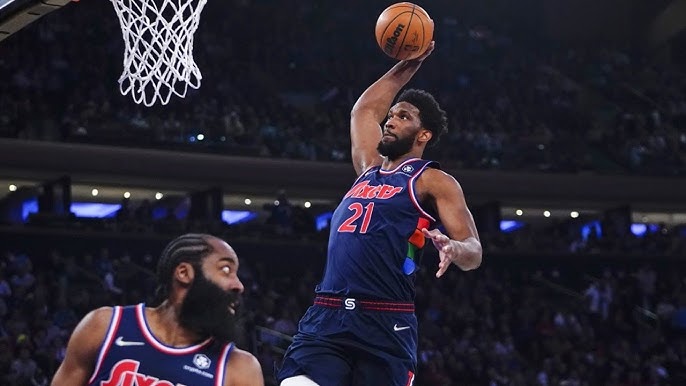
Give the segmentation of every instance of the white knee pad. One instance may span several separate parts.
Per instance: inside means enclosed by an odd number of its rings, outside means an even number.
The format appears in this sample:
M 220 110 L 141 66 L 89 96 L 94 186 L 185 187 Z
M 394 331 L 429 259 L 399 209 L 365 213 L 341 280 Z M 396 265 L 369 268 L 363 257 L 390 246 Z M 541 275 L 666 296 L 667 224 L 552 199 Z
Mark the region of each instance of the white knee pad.
M 313 381 L 308 377 L 304 375 L 299 375 L 297 376 L 288 378 L 283 380 L 280 384 L 280 386 L 319 386 L 318 384 Z

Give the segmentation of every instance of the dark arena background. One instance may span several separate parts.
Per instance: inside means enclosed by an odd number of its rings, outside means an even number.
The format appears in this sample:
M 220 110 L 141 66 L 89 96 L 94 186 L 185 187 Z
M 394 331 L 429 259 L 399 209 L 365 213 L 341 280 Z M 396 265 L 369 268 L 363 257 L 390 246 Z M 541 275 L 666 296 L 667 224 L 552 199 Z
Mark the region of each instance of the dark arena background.
M 202 73 L 202 87 L 163 106 L 140 106 L 118 91 L 125 43 L 110 1 L 84 0 L 57 9 L 0 41 L 0 385 L 47 385 L 62 360 L 71 331 L 84 314 L 99 306 L 150 301 L 155 285 L 155 263 L 164 244 L 184 232 L 205 232 L 224 237 L 238 252 L 244 285 L 240 346 L 260 360 L 267 385 L 275 385 L 274 372 L 305 309 L 313 303 L 313 290 L 323 270 L 331 213 L 356 176 L 350 162 L 349 112 L 358 95 L 394 63 L 375 45 L 374 22 L 389 1 L 208 0 L 195 38 L 194 57 Z M 449 133 L 427 155 L 460 181 L 480 232 L 484 253 L 482 267 L 465 273 L 453 266 L 443 278 L 436 280 L 437 252 L 429 246 L 417 278 L 417 316 L 419 320 L 419 367 L 414 385 L 621 386 L 686 385 L 686 31 L 686 0 L 428 0 L 421 4 L 435 20 L 435 51 L 409 85 L 433 92 L 449 115 Z

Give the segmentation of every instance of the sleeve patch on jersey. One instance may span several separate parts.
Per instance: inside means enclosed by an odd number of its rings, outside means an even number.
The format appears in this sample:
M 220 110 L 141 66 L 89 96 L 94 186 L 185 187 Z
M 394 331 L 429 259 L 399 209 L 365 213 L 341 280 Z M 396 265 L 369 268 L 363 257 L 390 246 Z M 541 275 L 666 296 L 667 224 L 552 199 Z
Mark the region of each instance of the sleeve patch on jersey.
M 413 232 L 409 239 L 410 244 L 420 249 L 424 248 L 425 242 L 425 238 L 421 230 L 430 226 L 430 220 L 423 217 L 419 217 L 416 228 Z
M 405 275 L 411 275 L 415 272 L 416 268 L 416 264 L 415 263 L 411 258 L 407 257 L 406 256 L 403 266 L 403 271 Z
M 419 229 L 415 229 L 412 235 L 410 236 L 409 241 L 411 244 L 419 249 L 423 248 L 425 244 L 425 238 L 423 234 Z
M 403 272 L 407 275 L 413 274 L 417 269 L 416 259 L 418 251 L 422 250 L 426 243 L 426 239 L 421 230 L 430 226 L 430 222 L 427 218 L 419 217 L 416 228 L 410 236 L 408 240 L 408 247 L 407 256 L 403 264 Z

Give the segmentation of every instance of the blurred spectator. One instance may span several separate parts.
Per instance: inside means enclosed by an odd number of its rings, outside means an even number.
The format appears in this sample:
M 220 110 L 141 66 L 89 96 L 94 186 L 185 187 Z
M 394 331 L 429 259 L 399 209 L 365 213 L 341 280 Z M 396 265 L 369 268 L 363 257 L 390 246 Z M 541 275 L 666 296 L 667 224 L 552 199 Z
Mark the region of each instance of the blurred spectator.
M 12 362 L 10 374 L 11 383 L 15 385 L 22 385 L 31 384 L 32 379 L 36 376 L 38 369 L 36 362 L 31 357 L 31 353 L 28 347 L 19 348 L 19 353 L 16 359 Z
M 277 197 L 273 204 L 265 204 L 265 208 L 271 212 L 269 217 L 266 222 L 267 225 L 272 225 L 274 228 L 274 232 L 279 236 L 289 236 L 293 234 L 294 230 L 294 217 L 293 208 L 286 195 L 287 194 L 283 190 L 279 192 Z
M 5 299 L 9 298 L 12 294 L 12 291 L 10 286 L 5 277 L 4 269 L 0 268 L 0 299 Z
M 686 332 L 686 293 L 680 293 L 678 300 L 678 305 L 676 309 L 672 314 L 672 324 L 675 328 L 680 330 Z

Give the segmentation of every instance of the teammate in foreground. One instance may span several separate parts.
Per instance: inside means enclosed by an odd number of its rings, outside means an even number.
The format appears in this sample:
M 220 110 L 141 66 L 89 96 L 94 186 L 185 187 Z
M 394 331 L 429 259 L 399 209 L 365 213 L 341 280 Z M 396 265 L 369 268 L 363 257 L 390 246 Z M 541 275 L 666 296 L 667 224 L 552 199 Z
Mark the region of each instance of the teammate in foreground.
M 243 291 L 243 286 L 237 275 L 239 263 L 236 253 L 226 242 L 213 236 L 200 234 L 186 234 L 175 239 L 166 246 L 158 263 L 158 281 L 157 296 L 162 302 L 158 307 L 152 308 L 145 305 L 105 307 L 90 312 L 76 327 L 68 344 L 66 357 L 54 377 L 51 386 L 78 386 L 89 385 L 112 386 L 155 385 L 182 386 L 262 386 L 264 383 L 260 365 L 252 354 L 234 347 L 232 340 L 238 297 Z

